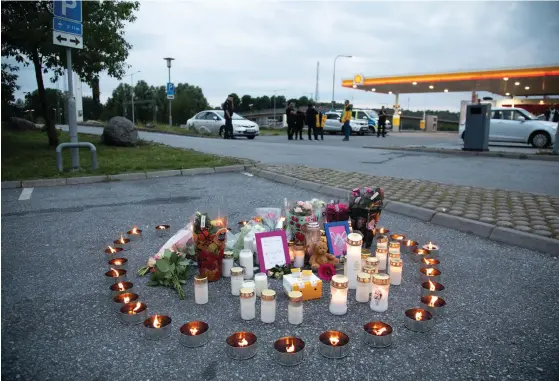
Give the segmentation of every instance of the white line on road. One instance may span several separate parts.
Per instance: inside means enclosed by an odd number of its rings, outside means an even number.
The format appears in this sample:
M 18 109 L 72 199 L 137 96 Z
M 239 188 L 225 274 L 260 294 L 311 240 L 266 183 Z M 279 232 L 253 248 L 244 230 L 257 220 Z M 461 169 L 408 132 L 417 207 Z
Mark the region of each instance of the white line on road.
M 34 188 L 24 188 L 21 193 L 19 197 L 19 201 L 28 200 L 30 199 Z
M 253 174 L 246 172 L 242 172 L 242 174 L 249 177 L 253 177 Z

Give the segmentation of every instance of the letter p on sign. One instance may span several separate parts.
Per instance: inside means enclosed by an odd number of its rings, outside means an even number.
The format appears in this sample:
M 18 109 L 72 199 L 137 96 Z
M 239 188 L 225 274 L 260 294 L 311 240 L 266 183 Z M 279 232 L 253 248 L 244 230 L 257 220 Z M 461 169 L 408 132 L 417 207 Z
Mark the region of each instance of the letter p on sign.
M 75 0 L 69 0 L 71 1 L 64 0 L 66 1 L 62 1 L 62 15 L 66 16 L 68 15 L 67 10 L 70 9 L 75 9 L 77 5 L 77 1 Z

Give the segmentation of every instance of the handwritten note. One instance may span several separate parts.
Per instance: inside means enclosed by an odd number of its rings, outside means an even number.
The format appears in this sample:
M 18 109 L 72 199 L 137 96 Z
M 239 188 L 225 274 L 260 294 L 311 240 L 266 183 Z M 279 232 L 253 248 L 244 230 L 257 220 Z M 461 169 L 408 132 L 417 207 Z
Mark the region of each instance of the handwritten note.
M 281 230 L 282 231 L 277 231 L 261 233 L 256 233 L 255 236 L 257 243 L 257 250 L 260 263 L 261 271 L 266 271 L 278 265 L 282 266 L 289 263 L 289 255 L 285 231 Z

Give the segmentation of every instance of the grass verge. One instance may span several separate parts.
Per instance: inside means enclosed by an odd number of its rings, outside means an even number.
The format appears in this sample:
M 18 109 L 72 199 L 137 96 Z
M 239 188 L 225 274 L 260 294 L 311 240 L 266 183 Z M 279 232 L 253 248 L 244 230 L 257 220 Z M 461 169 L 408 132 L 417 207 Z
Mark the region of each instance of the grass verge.
M 178 127 L 169 127 L 168 125 L 158 124 L 153 127 L 146 127 L 143 125 L 137 125 L 138 130 L 150 132 L 161 132 L 171 134 L 183 135 L 188 136 L 198 136 L 210 138 L 221 138 L 215 135 L 201 134 L 195 132 L 189 129 Z M 270 129 L 264 128 L 260 128 L 260 136 L 276 136 L 285 135 L 285 130 Z
M 80 165 L 82 169 L 77 171 L 58 173 L 56 169 L 56 158 L 55 149 L 47 145 L 48 140 L 46 134 L 40 131 L 12 131 L 2 129 L 2 166 L 1 177 L 2 181 L 47 178 L 60 178 L 93 175 L 104 175 L 131 172 L 140 172 L 157 170 L 184 169 L 204 167 L 213 167 L 240 164 L 240 160 L 201 153 L 196 151 L 169 147 L 164 145 L 142 141 L 137 147 L 111 147 L 99 143 L 100 137 L 95 135 L 79 134 L 80 141 L 89 141 L 96 145 L 99 165 L 99 169 L 95 172 L 91 170 L 91 157 L 88 149 L 80 149 Z M 71 164 L 70 149 L 64 149 L 63 154 L 65 169 Z M 69 142 L 69 135 L 65 132 L 60 132 L 60 142 Z

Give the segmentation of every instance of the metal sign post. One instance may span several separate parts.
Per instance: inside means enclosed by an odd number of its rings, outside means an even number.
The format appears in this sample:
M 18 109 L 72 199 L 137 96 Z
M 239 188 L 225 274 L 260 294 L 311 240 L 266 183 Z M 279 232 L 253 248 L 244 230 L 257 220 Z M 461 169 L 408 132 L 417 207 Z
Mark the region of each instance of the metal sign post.
M 167 93 L 167 97 L 169 101 L 169 127 L 172 127 L 172 101 L 174 98 L 174 86 L 171 82 L 171 63 L 174 58 L 168 57 L 167 57 L 163 59 L 167 61 L 168 73 Z
M 70 139 L 72 150 L 72 168 L 77 169 L 80 167 L 77 124 L 76 104 L 74 96 L 73 82 L 72 61 L 71 52 L 72 48 L 77 49 L 83 49 L 82 4 L 82 0 L 55 0 L 54 5 L 53 32 L 53 44 L 66 47 L 67 64 L 69 93 L 68 102 L 68 119 Z

